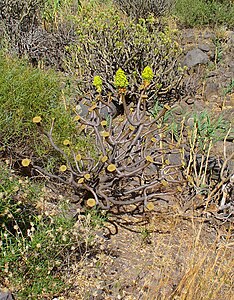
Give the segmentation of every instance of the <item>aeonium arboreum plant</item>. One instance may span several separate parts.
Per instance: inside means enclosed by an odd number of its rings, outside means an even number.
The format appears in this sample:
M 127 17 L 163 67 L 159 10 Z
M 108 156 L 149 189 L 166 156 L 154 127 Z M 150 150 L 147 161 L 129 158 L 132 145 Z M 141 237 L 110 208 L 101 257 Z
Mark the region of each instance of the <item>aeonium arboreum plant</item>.
M 73 187 L 75 192 L 86 205 L 90 207 L 96 206 L 109 210 L 115 207 L 123 207 L 131 205 L 145 207 L 150 210 L 154 207 L 153 202 L 168 194 L 164 189 L 171 184 L 181 184 L 177 170 L 178 166 L 171 165 L 167 156 L 174 151 L 172 145 L 165 140 L 165 128 L 161 123 L 161 119 L 170 107 L 166 104 L 154 119 L 146 110 L 147 90 L 148 84 L 142 86 L 140 95 L 136 105 L 132 107 L 127 106 L 124 90 L 128 89 L 128 83 L 126 75 L 122 70 L 118 70 L 115 77 L 116 86 L 124 108 L 124 115 L 114 118 L 111 112 L 105 120 L 100 112 L 103 107 L 111 108 L 111 96 L 107 101 L 103 99 L 100 92 L 101 84 L 101 78 L 96 77 L 93 82 L 98 93 L 95 99 L 90 99 L 88 111 L 86 116 L 77 115 L 73 118 L 77 124 L 77 128 L 84 138 L 88 135 L 93 137 L 96 148 L 96 155 L 81 154 L 67 138 L 60 146 L 55 143 L 53 136 L 54 120 L 49 131 L 45 130 L 41 121 L 36 123 L 40 131 L 48 138 L 51 145 L 62 157 L 63 162 L 54 173 L 46 172 L 42 166 L 33 165 L 34 169 L 46 175 L 51 179 Z M 148 67 L 143 71 L 142 81 L 150 83 L 154 72 Z

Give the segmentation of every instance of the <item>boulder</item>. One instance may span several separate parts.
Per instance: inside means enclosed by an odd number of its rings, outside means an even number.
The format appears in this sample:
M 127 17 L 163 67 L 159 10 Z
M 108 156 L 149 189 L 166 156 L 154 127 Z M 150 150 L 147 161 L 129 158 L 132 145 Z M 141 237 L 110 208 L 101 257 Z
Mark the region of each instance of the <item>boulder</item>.
M 201 49 L 197 48 L 190 50 L 186 55 L 183 62 L 182 63 L 183 66 L 186 66 L 190 68 L 200 64 L 207 64 L 209 62 L 209 58 L 207 54 L 202 51 Z

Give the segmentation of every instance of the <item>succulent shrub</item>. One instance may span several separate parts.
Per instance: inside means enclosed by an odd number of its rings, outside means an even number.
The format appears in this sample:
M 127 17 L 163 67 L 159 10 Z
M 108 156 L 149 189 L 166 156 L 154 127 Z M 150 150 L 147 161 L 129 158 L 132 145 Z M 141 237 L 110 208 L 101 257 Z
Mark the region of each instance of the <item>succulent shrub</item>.
M 77 16 L 73 16 L 73 21 L 76 27 L 76 42 L 66 49 L 70 53 L 64 67 L 68 72 L 73 74 L 79 80 L 78 85 L 79 93 L 85 95 L 88 93 L 95 94 L 95 90 L 92 84 L 94 75 L 100 75 L 103 81 L 103 96 L 110 94 L 117 99 L 114 101 L 117 105 L 118 99 L 115 88 L 114 77 L 117 70 L 121 68 L 125 73 L 130 86 L 127 89 L 126 96 L 127 102 L 136 102 L 139 97 L 139 85 L 141 85 L 140 75 L 143 69 L 148 65 L 153 71 L 154 75 L 150 84 L 150 94 L 147 100 L 148 104 L 153 103 L 158 99 L 163 102 L 175 101 L 180 95 L 182 88 L 180 84 L 183 74 L 183 70 L 179 65 L 178 60 L 181 50 L 176 40 L 176 30 L 165 24 L 160 23 L 160 21 L 151 15 L 146 19 L 140 19 L 136 22 L 123 15 L 112 5 L 91 2 L 90 4 L 83 5 L 81 10 Z
M 150 13 L 157 17 L 160 16 L 164 15 L 169 13 L 171 7 L 174 1 L 172 0 L 134 0 L 130 1 L 126 0 L 114 0 L 114 3 L 116 3 L 120 9 L 124 11 L 125 13 L 131 17 L 136 19 L 143 18 L 147 17 Z
M 167 103 L 160 109 L 155 109 L 153 117 L 146 109 L 146 103 L 150 93 L 149 89 L 153 75 L 152 69 L 147 65 L 141 73 L 141 90 L 137 103 L 128 105 L 126 99 L 126 95 L 129 84 L 126 75 L 122 69 L 117 70 L 114 80 L 119 99 L 123 106 L 124 114 L 114 117 L 113 111 L 111 94 L 107 99 L 102 94 L 104 87 L 102 78 L 97 75 L 92 82 L 97 92 L 95 98 L 91 98 L 86 104 L 88 108 L 86 115 L 77 113 L 75 107 L 73 120 L 76 124 L 76 131 L 79 136 L 91 139 L 94 148 L 92 152 L 87 148 L 83 153 L 76 146 L 68 134 L 62 144 L 55 141 L 53 131 L 56 121 L 53 121 L 50 128 L 44 124 L 44 119 L 39 116 L 33 118 L 35 124 L 42 135 L 46 137 L 55 151 L 60 156 L 60 160 L 50 171 L 38 164 L 36 158 L 22 160 L 22 165 L 31 166 L 35 173 L 44 174 L 48 179 L 73 188 L 75 196 L 75 201 L 90 208 L 96 207 L 113 212 L 141 212 L 154 209 L 156 204 L 164 202 L 173 210 L 179 198 L 179 206 L 185 207 L 184 213 L 193 209 L 193 201 L 198 200 L 198 207 L 206 209 L 207 205 L 213 204 L 217 205 L 217 212 L 212 216 L 219 220 L 225 218 L 225 209 L 231 208 L 231 199 L 229 191 L 233 179 L 226 169 L 229 160 L 233 159 L 233 155 L 222 161 L 211 156 L 212 138 L 215 129 L 214 124 L 206 124 L 195 119 L 192 128 L 185 124 L 184 117 L 176 137 L 169 129 L 169 124 L 165 122 L 169 115 L 170 107 Z M 104 106 L 110 113 L 105 117 L 101 112 Z M 202 149 L 198 149 L 201 142 Z M 233 219 L 228 217 L 228 222 Z M 203 210 L 199 213 L 203 215 Z
M 15 46 L 15 51 L 21 54 L 25 51 L 24 47 L 26 46 L 22 41 L 25 37 L 31 30 L 39 25 L 39 17 L 38 13 L 43 6 L 44 0 L 32 0 L 34 1 L 24 0 L 21 1 L 17 0 L 2 0 L 0 4 L 0 19 L 2 30 L 7 36 L 10 40 L 11 44 Z
M 11 53 L 13 52 L 21 57 L 26 56 L 32 64 L 36 66 L 42 63 L 47 66 L 52 66 L 58 69 L 62 69 L 62 63 L 63 59 L 66 54 L 66 48 L 74 39 L 74 34 L 71 23 L 64 18 L 60 23 L 58 20 L 60 11 L 64 9 L 64 14 L 69 12 L 66 10 L 72 9 L 75 13 L 79 8 L 80 3 L 76 1 L 40 0 L 2 0 L 0 4 L 0 14 L 1 36 L 3 40 L 1 41 L 0 46 Z
M 53 135 L 53 122 L 50 129 L 46 131 L 43 119 L 37 118 L 36 122 L 39 132 L 46 136 L 52 146 L 61 156 L 64 162 L 55 167 L 52 173 L 37 165 L 35 161 L 30 162 L 35 170 L 62 184 L 72 186 L 80 201 L 91 207 L 96 206 L 108 210 L 134 205 L 148 209 L 153 209 L 153 202 L 171 192 L 165 192 L 165 188 L 171 185 L 181 185 L 180 165 L 171 165 L 168 159 L 169 154 L 178 152 L 178 148 L 173 150 L 173 145 L 165 140 L 165 127 L 161 123 L 161 119 L 170 108 L 166 104 L 155 119 L 145 110 L 149 92 L 148 87 L 152 78 L 152 70 L 147 66 L 142 73 L 143 86 L 136 105 L 129 107 L 126 102 L 126 76 L 123 70 L 118 70 L 114 79 L 119 95 L 119 101 L 123 104 L 124 115 L 114 118 L 111 112 L 105 120 L 100 112 L 104 105 L 111 111 L 111 96 L 107 102 L 101 93 L 103 88 L 101 78 L 95 77 L 93 83 L 97 91 L 96 97 L 89 102 L 87 116 L 75 114 L 74 121 L 77 125 L 78 134 L 86 136 L 92 136 L 96 150 L 93 156 L 87 151 L 81 154 L 72 143 L 69 136 L 64 140 L 62 145 L 55 143 Z

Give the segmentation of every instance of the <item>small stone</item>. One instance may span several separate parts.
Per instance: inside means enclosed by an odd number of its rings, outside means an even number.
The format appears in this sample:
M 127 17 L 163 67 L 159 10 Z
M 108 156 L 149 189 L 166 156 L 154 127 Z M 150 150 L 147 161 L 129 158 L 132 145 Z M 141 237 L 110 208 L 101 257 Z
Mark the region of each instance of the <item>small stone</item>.
M 10 292 L 6 292 L 0 291 L 0 300 L 14 300 L 14 298 L 13 296 Z
M 198 47 L 199 49 L 205 52 L 209 52 L 210 50 L 210 49 L 209 45 L 205 44 L 199 44 Z
M 214 96 L 218 95 L 219 91 L 219 84 L 216 82 L 212 80 L 207 80 L 205 88 L 205 99 L 208 100 L 209 100 L 210 97 L 216 95 Z
M 213 39 L 215 36 L 215 34 L 211 32 L 206 32 L 203 34 L 203 38 L 206 39 Z

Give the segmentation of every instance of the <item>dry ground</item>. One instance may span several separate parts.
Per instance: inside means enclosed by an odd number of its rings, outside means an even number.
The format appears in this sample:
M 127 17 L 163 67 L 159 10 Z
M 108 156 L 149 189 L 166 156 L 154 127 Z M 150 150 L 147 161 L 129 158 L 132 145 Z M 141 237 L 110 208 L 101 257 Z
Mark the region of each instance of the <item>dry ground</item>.
M 119 227 L 119 232 L 108 239 L 103 236 L 101 231 L 96 233 L 100 241 L 100 249 L 93 255 L 88 255 L 78 264 L 73 266 L 73 272 L 67 280 L 72 286 L 61 299 L 100 300 L 125 299 L 130 300 L 178 299 L 183 300 L 217 300 L 233 300 L 234 288 L 234 242 L 231 238 L 231 230 L 230 226 L 215 228 L 208 224 L 192 220 L 184 220 L 173 215 L 151 214 L 149 222 L 145 225 L 138 226 L 139 219 L 128 219 L 130 226 Z M 107 223 L 106 226 L 111 226 L 112 231 L 115 231 L 112 225 Z

